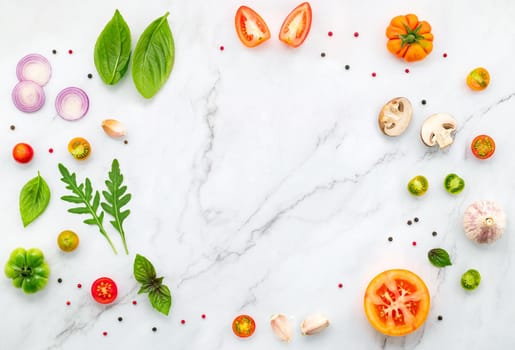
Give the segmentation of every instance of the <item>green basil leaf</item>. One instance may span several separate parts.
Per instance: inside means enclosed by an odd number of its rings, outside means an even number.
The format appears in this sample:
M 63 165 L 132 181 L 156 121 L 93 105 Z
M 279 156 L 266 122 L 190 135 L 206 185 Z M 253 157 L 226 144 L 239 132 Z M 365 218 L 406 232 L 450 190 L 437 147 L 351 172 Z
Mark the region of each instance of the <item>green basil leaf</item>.
M 129 27 L 118 10 L 116 10 L 112 18 L 107 24 L 97 39 L 94 51 L 94 62 L 99 75 L 104 82 L 109 85 L 114 85 L 123 77 L 127 70 L 131 54 L 131 36 Z
M 148 293 L 149 300 L 153 308 L 164 315 L 168 315 L 172 302 L 171 294 L 169 288 L 165 285 L 161 285 L 160 287 Z
M 135 258 L 133 270 L 134 270 L 134 276 L 136 280 L 140 283 L 144 285 L 151 284 L 153 283 L 156 277 L 156 272 L 154 267 L 148 259 L 138 253 Z
M 38 175 L 25 184 L 21 191 L 19 199 L 19 208 L 24 228 L 31 223 L 44 212 L 48 205 L 50 200 L 50 190 L 48 185 L 38 172 Z
M 428 253 L 428 258 L 431 263 L 435 266 L 441 268 L 443 267 L 452 265 L 449 254 L 444 249 L 440 248 L 433 248 L 435 249 L 431 249 Z
M 169 11 L 165 15 L 155 20 L 148 26 L 140 37 L 136 45 L 134 52 L 132 68 L 132 74 L 133 80 L 137 89 L 142 96 L 146 98 L 152 98 L 161 88 L 166 82 L 173 68 L 175 51 L 174 46 L 174 42 L 167 18 Z

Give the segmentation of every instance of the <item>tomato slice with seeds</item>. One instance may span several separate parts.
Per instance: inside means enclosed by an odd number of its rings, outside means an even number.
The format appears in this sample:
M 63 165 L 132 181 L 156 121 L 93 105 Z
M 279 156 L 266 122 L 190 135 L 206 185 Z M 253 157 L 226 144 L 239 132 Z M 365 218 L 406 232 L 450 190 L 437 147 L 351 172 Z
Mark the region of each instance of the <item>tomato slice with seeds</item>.
M 282 24 L 279 35 L 279 39 L 291 47 L 295 48 L 301 45 L 307 37 L 310 31 L 312 19 L 312 12 L 310 4 L 308 2 L 304 2 L 291 11 Z
M 232 325 L 232 329 L 235 335 L 242 338 L 246 338 L 251 336 L 254 334 L 256 326 L 254 319 L 248 315 L 238 315 L 233 321 Z
M 85 139 L 81 137 L 76 137 L 72 139 L 71 139 L 68 145 L 68 150 L 73 157 L 78 160 L 84 160 L 88 158 L 91 152 L 91 146 L 89 142 Z
M 364 303 L 365 312 L 368 319 L 372 326 L 385 335 L 394 336 L 402 336 L 411 333 L 420 327 L 425 321 L 429 312 L 430 304 L 430 294 L 423 280 L 411 271 L 399 269 L 395 269 L 385 271 L 376 276 L 369 284 L 365 292 Z
M 259 45 L 266 41 L 270 38 L 270 32 L 266 23 L 260 15 L 252 9 L 246 6 L 241 6 L 237 11 L 235 17 L 235 25 L 236 31 L 241 42 L 248 47 L 254 47 Z
M 113 302 L 117 297 L 117 286 L 115 282 L 111 278 L 105 277 L 101 277 L 94 281 L 91 287 L 91 292 L 92 296 L 96 302 L 103 304 L 109 304 Z
M 477 135 L 473 140 L 471 146 L 472 153 L 479 159 L 485 159 L 490 158 L 494 154 L 495 150 L 495 144 L 494 139 L 487 135 Z

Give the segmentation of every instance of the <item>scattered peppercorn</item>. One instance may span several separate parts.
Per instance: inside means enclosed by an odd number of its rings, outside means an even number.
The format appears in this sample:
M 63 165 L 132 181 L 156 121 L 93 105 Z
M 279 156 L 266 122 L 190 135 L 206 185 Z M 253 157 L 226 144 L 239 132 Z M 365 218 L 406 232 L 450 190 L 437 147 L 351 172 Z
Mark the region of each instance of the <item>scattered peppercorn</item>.
M 184 319 L 180 321 L 182 325 L 183 323 L 183 326 L 186 322 Z
M 341 288 L 339 289 L 343 288 L 343 284 L 341 283 L 339 283 L 338 286 L 338 288 Z
M 48 151 L 49 153 L 53 153 L 54 152 L 53 148 L 49 148 Z
M 412 246 L 416 246 L 417 245 L 416 241 L 413 241 L 412 244 Z
M 424 98 L 421 102 L 422 105 L 426 105 L 427 102 Z
M 118 317 L 118 321 L 121 322 L 123 321 L 123 318 L 122 317 Z
M 80 288 L 78 289 L 82 288 L 82 284 L 80 283 L 78 283 L 77 286 L 77 288 Z
M 152 327 L 152 331 L 155 332 L 157 331 L 157 327 Z
M 202 314 L 201 317 L 202 319 L 206 319 L 206 315 L 204 314 Z
M 86 76 L 90 79 L 92 79 L 93 75 L 90 73 Z
M 393 241 L 393 237 L 388 237 L 388 241 L 391 242 Z
M 220 51 L 224 51 L 224 46 L 221 46 L 219 47 Z
M 13 125 L 11 125 L 10 128 L 11 130 L 15 130 L 15 126 Z
M 73 50 L 69 49 L 71 50 L 68 50 L 69 55 L 70 54 L 73 54 Z
M 68 305 L 71 305 L 71 303 L 72 302 L 68 301 L 67 300 L 66 305 L 70 306 Z
M 137 305 L 137 301 L 135 300 L 133 300 L 132 303 L 133 305 Z
M 57 52 L 54 48 L 52 51 L 53 54 L 56 54 Z
M 432 234 L 433 236 L 437 236 L 437 232 L 435 231 L 433 231 Z
M 321 55 L 321 57 L 325 57 L 326 56 L 325 52 L 322 52 Z
M 345 65 L 345 69 L 348 70 L 350 69 L 350 65 Z
M 415 217 L 414 220 L 414 222 L 417 222 L 415 223 L 419 222 L 419 218 L 417 217 Z
M 412 221 L 410 220 L 408 220 L 407 223 L 407 225 L 412 225 Z
M 410 73 L 410 71 L 407 67 L 405 70 L 405 73 Z
M 128 144 L 128 140 L 124 140 L 124 144 Z
M 328 34 L 329 37 L 332 37 L 333 36 L 333 32 L 331 31 L 329 31 Z
M 358 32 L 354 32 L 354 37 L 357 37 L 355 38 L 359 37 L 359 33 Z
M 102 334 L 103 336 L 107 336 L 108 334 L 105 330 Z
M 372 75 L 372 77 L 376 77 L 377 74 L 374 72 L 370 75 Z
M 440 315 L 437 317 L 438 321 L 442 321 L 443 319 L 444 318 Z
M 57 281 L 58 283 L 62 283 L 62 278 L 58 278 Z
M 447 53 L 443 53 L 443 57 L 446 58 L 447 58 L 448 54 L 447 56 Z

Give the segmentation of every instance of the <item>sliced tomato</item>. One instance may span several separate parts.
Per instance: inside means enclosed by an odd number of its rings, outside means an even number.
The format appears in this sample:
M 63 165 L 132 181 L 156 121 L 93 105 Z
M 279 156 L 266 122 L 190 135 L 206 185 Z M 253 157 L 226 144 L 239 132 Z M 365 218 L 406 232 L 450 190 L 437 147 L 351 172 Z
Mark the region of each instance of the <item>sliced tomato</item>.
M 494 140 L 490 136 L 486 135 L 477 135 L 473 140 L 471 144 L 471 151 L 477 158 L 482 159 L 488 159 L 494 154 L 496 146 Z
M 117 297 L 117 286 L 115 282 L 111 278 L 105 277 L 101 277 L 94 281 L 91 287 L 91 294 L 95 301 L 102 304 L 109 304 L 113 302 Z
M 241 42 L 248 47 L 254 47 L 259 45 L 266 41 L 270 38 L 270 32 L 266 23 L 260 15 L 252 9 L 246 6 L 241 6 L 237 11 L 235 17 L 235 23 L 236 31 Z
M 425 321 L 429 312 L 430 304 L 430 294 L 423 280 L 411 271 L 399 269 L 385 271 L 376 276 L 369 284 L 366 290 L 364 301 L 364 306 L 366 315 L 372 326 L 385 335 L 394 336 L 402 336 L 411 333 L 420 327 Z
M 248 315 L 239 315 L 233 320 L 232 327 L 234 334 L 239 337 L 244 338 L 250 337 L 254 334 L 256 326 L 254 319 Z
M 301 45 L 305 40 L 310 31 L 312 19 L 312 11 L 309 2 L 304 2 L 291 11 L 282 24 L 279 35 L 280 40 L 290 46 L 295 48 Z

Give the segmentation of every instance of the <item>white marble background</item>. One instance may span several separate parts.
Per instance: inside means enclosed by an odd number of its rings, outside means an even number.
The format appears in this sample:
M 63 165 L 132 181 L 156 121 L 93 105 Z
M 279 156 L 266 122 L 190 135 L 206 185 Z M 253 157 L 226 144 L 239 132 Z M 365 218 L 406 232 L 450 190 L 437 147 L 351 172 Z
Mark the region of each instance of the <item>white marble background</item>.
M 29 296 L 12 287 L 9 279 L 0 277 L 0 349 L 347 349 L 509 349 L 515 347 L 513 290 L 515 282 L 512 258 L 515 252 L 512 221 L 515 165 L 512 160 L 515 96 L 513 55 L 515 51 L 514 1 L 500 1 L 311 1 L 314 17 L 310 36 L 300 48 L 292 51 L 277 40 L 278 28 L 297 1 L 128 1 L 0 0 L 0 29 L 3 47 L 0 62 L 0 191 L 1 230 L 0 263 L 18 246 L 42 248 L 52 269 L 51 279 L 45 291 Z M 176 46 L 176 63 L 169 82 L 155 98 L 148 102 L 138 95 L 129 75 L 113 88 L 102 85 L 93 65 L 93 47 L 97 36 L 118 7 L 131 28 L 134 44 L 148 23 L 168 11 Z M 59 161 L 100 187 L 113 158 L 118 158 L 133 200 L 126 226 L 130 255 L 115 256 L 95 228 L 82 224 L 82 217 L 65 212 L 69 205 L 58 198 L 66 192 L 56 169 Z M 364 316 L 362 301 L 367 282 L 380 271 L 395 267 L 411 269 L 424 279 L 430 290 L 433 306 L 423 329 L 403 338 L 387 338 L 374 331 Z M 432 23 L 435 40 L 434 51 L 424 62 L 408 65 L 386 52 L 384 31 L 391 17 L 412 12 Z M 9 93 L 16 82 L 15 67 L 20 57 L 32 52 L 43 53 L 53 65 L 53 77 L 45 89 L 48 101 L 41 111 L 28 115 L 15 110 Z M 460 225 L 465 206 L 478 199 L 497 200 L 508 213 L 509 227 L 503 239 L 489 246 L 478 246 L 467 240 Z M 149 257 L 172 290 L 174 302 L 169 318 L 154 312 L 132 278 L 132 263 L 136 252 Z M 50 185 L 53 197 L 45 214 L 24 230 L 18 212 L 19 189 L 39 171 Z M 438 111 L 453 113 L 460 125 L 455 144 L 445 152 L 427 149 L 417 136 L 423 118 Z M 414 120 L 404 136 L 387 139 L 377 128 L 377 115 L 383 103 L 396 96 L 406 96 L 414 103 Z M 262 14 L 272 31 L 272 40 L 255 49 L 247 49 L 238 41 L 233 24 L 234 12 L 244 3 Z M 58 91 L 71 84 L 85 89 L 91 98 L 91 109 L 85 119 L 71 124 L 57 117 L 52 103 Z M 89 295 L 89 284 L 102 274 L 116 279 L 120 293 L 117 303 L 108 307 L 97 305 Z M 290 345 L 279 343 L 268 327 L 269 316 L 279 311 L 291 316 L 296 323 L 296 336 Z M 324 312 L 333 322 L 323 335 L 301 338 L 298 326 L 304 317 L 315 312 Z M 476 160 L 467 149 L 473 137 L 481 133 L 491 134 L 498 144 L 495 156 L 487 161 Z M 490 88 L 477 94 L 468 90 L 464 82 L 467 73 L 476 66 L 487 66 L 493 79 Z M 255 336 L 242 342 L 230 330 L 232 318 L 241 313 L 252 314 L 258 324 Z M 75 162 L 66 151 L 68 140 L 81 135 L 92 141 L 93 155 L 84 163 Z M 113 116 L 129 126 L 128 144 L 108 138 L 99 126 L 102 120 Z M 57 234 L 68 227 L 81 235 L 81 246 L 73 254 L 60 253 L 55 242 Z M 427 262 L 427 250 L 440 246 L 450 251 L 454 265 L 440 271 Z M 29 165 L 17 165 L 10 156 L 13 145 L 23 141 L 32 144 L 37 155 Z M 405 189 L 408 179 L 422 173 L 430 180 L 430 190 L 423 198 L 413 198 Z M 468 183 L 464 192 L 453 198 L 440 185 L 449 172 L 459 173 Z M 461 289 L 458 278 L 470 267 L 482 272 L 482 285 L 470 294 Z M 419 216 L 420 222 L 409 227 L 405 222 Z M 113 233 L 114 243 L 121 248 L 119 238 Z

